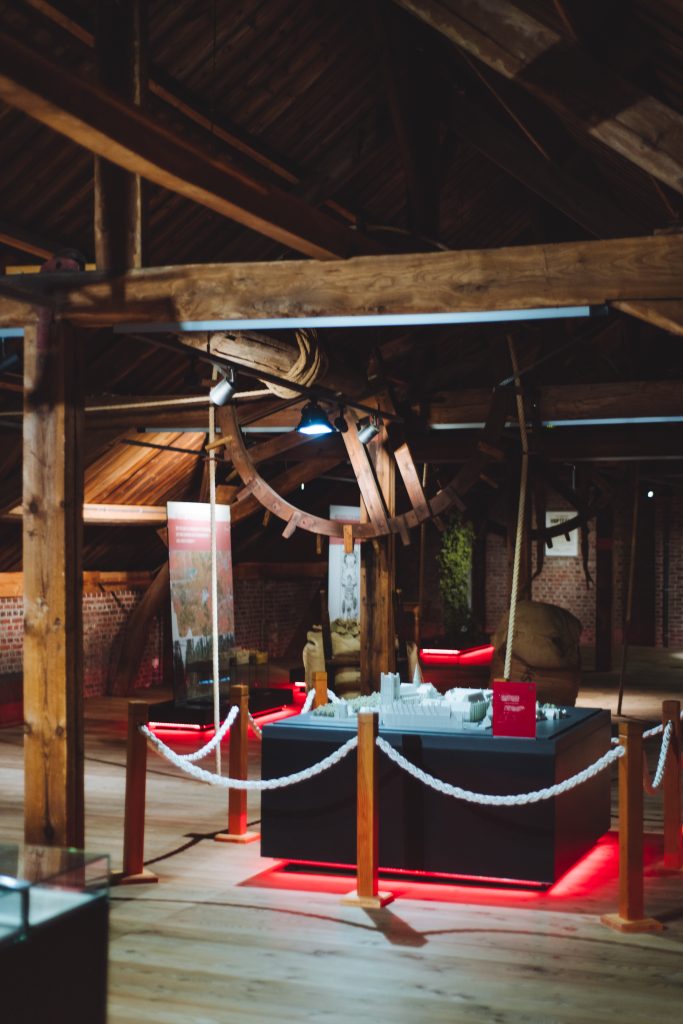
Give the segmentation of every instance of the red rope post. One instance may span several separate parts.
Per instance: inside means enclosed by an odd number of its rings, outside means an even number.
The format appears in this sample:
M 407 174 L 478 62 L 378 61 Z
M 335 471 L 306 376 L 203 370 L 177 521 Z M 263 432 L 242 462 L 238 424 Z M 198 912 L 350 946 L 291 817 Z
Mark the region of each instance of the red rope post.
M 123 846 L 123 870 L 119 873 L 114 873 L 112 881 L 119 884 L 132 884 L 158 881 L 158 876 L 144 867 L 144 849 L 147 751 L 147 739 L 140 731 L 140 726 L 149 724 L 149 705 L 146 701 L 134 700 L 128 703 L 128 723 Z
M 342 898 L 342 903 L 374 909 L 381 908 L 394 899 L 392 894 L 379 891 L 378 866 L 378 838 L 379 834 L 377 752 L 376 740 L 378 735 L 378 714 L 368 711 L 358 713 L 357 786 L 357 890 Z
M 681 746 L 681 720 L 680 716 L 681 704 L 679 700 L 665 700 L 662 705 L 662 723 L 665 727 L 670 720 L 673 727 L 663 781 L 664 855 L 664 866 L 668 869 L 679 870 L 683 865 L 683 849 L 681 827 L 681 773 L 680 768 Z
M 626 750 L 619 763 L 619 913 L 603 915 L 601 919 L 602 923 L 620 932 L 640 932 L 659 931 L 663 927 L 660 922 L 644 916 L 643 845 L 643 781 L 642 774 L 643 752 L 643 724 L 635 722 L 622 722 L 619 729 L 619 742 Z
M 237 684 L 230 687 L 231 706 L 239 706 L 239 713 L 230 730 L 230 737 L 228 771 L 230 778 L 246 780 L 248 776 L 248 741 L 249 709 L 248 705 L 249 689 L 247 685 Z M 216 834 L 215 840 L 221 842 L 244 843 L 252 842 L 260 838 L 260 833 L 247 831 L 247 790 L 230 788 L 228 799 L 228 832 Z

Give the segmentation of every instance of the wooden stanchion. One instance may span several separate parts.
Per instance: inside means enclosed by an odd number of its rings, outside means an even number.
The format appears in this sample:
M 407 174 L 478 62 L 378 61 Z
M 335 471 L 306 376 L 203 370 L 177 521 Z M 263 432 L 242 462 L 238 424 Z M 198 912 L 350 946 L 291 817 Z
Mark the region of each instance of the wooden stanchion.
M 324 706 L 329 702 L 328 689 L 328 678 L 326 672 L 313 672 L 313 680 L 315 692 L 315 697 L 313 703 L 314 708 Z
M 662 930 L 662 925 L 656 919 L 644 917 L 643 845 L 643 782 L 642 775 L 643 753 L 643 724 L 634 722 L 622 722 L 619 731 L 619 742 L 626 750 L 619 763 L 619 913 L 603 915 L 600 921 L 609 927 L 622 932 L 645 932 Z
M 668 721 L 672 722 L 673 728 L 662 786 L 663 792 L 664 842 L 664 866 L 669 869 L 678 870 L 683 866 L 683 848 L 681 828 L 681 721 L 680 717 L 681 703 L 677 700 L 667 700 L 662 703 L 662 722 L 665 728 Z
M 144 867 L 144 846 L 147 756 L 147 739 L 140 731 L 140 726 L 149 723 L 149 705 L 146 701 L 133 700 L 128 703 L 128 719 L 123 854 L 123 870 L 112 874 L 112 883 L 119 884 L 153 883 L 158 881 L 158 876 Z
M 239 707 L 239 715 L 230 730 L 228 773 L 232 779 L 248 779 L 248 705 L 249 689 L 247 685 L 237 684 L 230 687 L 230 703 Z M 215 834 L 215 840 L 220 842 L 241 843 L 250 843 L 260 838 L 260 833 L 247 831 L 247 791 L 230 788 L 228 799 L 228 832 Z
M 358 718 L 357 785 L 357 889 L 342 898 L 342 903 L 372 909 L 379 909 L 393 900 L 392 893 L 378 891 L 378 839 L 379 825 L 377 753 L 376 739 L 378 734 L 378 715 L 371 712 L 359 712 Z

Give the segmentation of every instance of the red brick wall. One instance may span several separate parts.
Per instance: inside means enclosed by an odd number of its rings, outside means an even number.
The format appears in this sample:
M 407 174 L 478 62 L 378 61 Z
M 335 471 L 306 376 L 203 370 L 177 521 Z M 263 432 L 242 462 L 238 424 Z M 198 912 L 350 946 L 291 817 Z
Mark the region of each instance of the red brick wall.
M 679 496 L 669 499 L 662 499 L 670 502 L 669 585 L 669 648 L 683 650 L 683 497 Z M 661 538 L 658 547 L 658 568 L 659 572 L 656 595 L 656 606 L 658 610 L 658 621 L 657 644 L 661 646 L 662 568 Z
M 583 568 L 581 541 L 579 536 L 579 552 L 577 556 L 549 556 L 546 550 L 541 573 L 533 580 L 531 594 L 533 600 L 557 605 L 565 608 L 579 619 L 583 628 L 581 640 L 582 644 L 593 644 L 595 640 L 595 588 L 587 586 Z M 505 540 L 497 535 L 488 534 L 486 548 L 486 631 L 493 632 L 509 606 L 507 552 Z M 589 529 L 589 554 L 588 565 L 591 576 L 595 579 L 595 524 L 592 520 Z M 566 501 L 557 496 L 551 496 L 547 506 L 553 510 L 563 510 L 571 508 Z M 536 572 L 537 564 L 536 545 L 532 549 L 532 572 Z
M 316 597 L 322 582 L 316 579 L 267 581 L 237 579 L 234 584 L 236 646 L 250 649 L 267 650 L 270 658 L 281 658 L 287 655 L 301 655 L 295 648 L 298 644 L 303 648 L 305 633 L 313 623 L 320 621 L 319 606 Z
M 113 592 L 85 593 L 83 598 L 84 638 L 84 692 L 86 696 L 96 696 L 105 694 L 111 660 L 121 639 L 123 627 L 130 613 L 140 600 L 141 592 L 137 590 L 118 590 Z M 23 599 L 19 597 L 0 598 L 0 677 L 22 672 L 23 648 Z M 154 620 L 150 628 L 140 668 L 134 685 L 141 688 L 161 684 L 162 628 L 159 620 Z

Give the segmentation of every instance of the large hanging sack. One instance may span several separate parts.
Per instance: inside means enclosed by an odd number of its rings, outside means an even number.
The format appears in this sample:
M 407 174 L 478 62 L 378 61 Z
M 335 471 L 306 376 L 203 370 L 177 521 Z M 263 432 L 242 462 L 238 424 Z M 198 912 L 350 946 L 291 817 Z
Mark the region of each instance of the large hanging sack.
M 579 643 L 582 627 L 580 621 L 565 608 L 540 602 L 521 601 L 517 604 L 510 679 L 536 682 L 538 701 L 566 705 L 575 705 L 580 683 L 580 650 Z M 509 615 L 509 611 L 503 617 L 492 638 L 494 654 L 491 666 L 491 679 L 503 678 Z

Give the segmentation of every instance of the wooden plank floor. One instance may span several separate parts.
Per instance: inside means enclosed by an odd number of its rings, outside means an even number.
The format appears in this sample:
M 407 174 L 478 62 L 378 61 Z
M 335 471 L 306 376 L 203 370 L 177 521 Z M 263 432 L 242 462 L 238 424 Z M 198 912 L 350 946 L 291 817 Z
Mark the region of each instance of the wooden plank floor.
M 567 876 L 549 893 L 485 890 L 458 885 L 421 885 L 404 878 L 386 884 L 398 897 L 386 910 L 371 912 L 340 905 L 339 895 L 353 887 L 350 878 L 289 875 L 259 853 L 258 844 L 242 847 L 215 843 L 211 836 L 226 825 L 226 793 L 179 776 L 173 768 L 150 754 L 146 858 L 160 877 L 160 884 L 113 889 L 111 907 L 109 1024 L 222 1024 L 226 1022 L 418 1022 L 499 1022 L 503 1024 L 619 1021 L 626 1024 L 678 1018 L 683 992 L 683 877 L 662 871 L 658 836 L 648 838 L 647 910 L 667 923 L 660 935 L 620 936 L 599 925 L 598 914 L 616 909 L 616 862 L 613 839 L 604 840 L 577 874 Z M 111 852 L 113 867 L 120 866 L 125 746 L 125 701 L 99 698 L 86 703 L 87 848 Z M 0 730 L 0 841 L 22 840 L 22 758 L 20 729 Z M 661 820 L 656 801 L 647 801 L 649 827 L 656 832 Z M 259 800 L 249 796 L 250 822 L 259 820 Z M 250 742 L 251 769 L 258 771 L 258 747 Z

